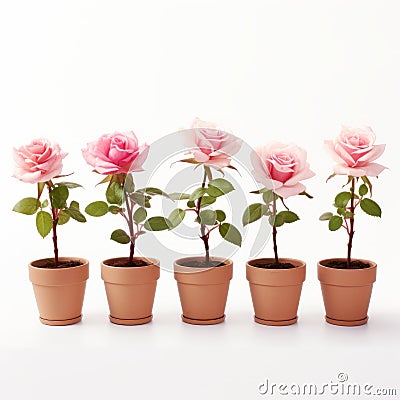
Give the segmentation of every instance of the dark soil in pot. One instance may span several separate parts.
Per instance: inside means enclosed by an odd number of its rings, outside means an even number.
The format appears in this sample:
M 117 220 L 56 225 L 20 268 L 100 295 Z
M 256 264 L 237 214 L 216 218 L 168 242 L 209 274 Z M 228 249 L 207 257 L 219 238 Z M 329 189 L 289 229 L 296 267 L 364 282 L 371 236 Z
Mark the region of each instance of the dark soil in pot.
M 270 269 L 287 269 L 296 268 L 296 266 L 291 263 L 285 262 L 280 262 L 276 263 L 275 261 L 269 262 L 265 262 L 261 260 L 257 262 L 252 261 L 251 266 L 259 268 Z
M 201 268 L 209 268 L 218 267 L 226 265 L 226 263 L 225 262 L 215 261 L 210 261 L 209 264 L 206 264 L 205 261 L 201 260 L 191 260 L 189 261 L 181 262 L 181 265 L 186 267 Z
M 135 259 L 134 258 L 132 262 L 129 262 L 129 259 L 123 259 L 125 258 L 117 259 L 119 258 L 115 259 L 107 260 L 108 261 L 104 263 L 109 266 L 126 268 L 135 267 L 143 267 L 147 266 L 152 265 L 151 263 L 146 261 L 145 259 L 139 258 Z
M 346 261 L 333 259 L 322 263 L 323 266 L 331 268 L 342 269 L 359 269 L 370 268 L 371 266 L 370 264 L 366 263 L 363 262 L 359 260 L 355 260 L 351 261 L 350 266 L 350 268 L 348 268 L 347 263 Z
M 44 260 L 37 261 L 32 263 L 33 266 L 39 268 L 51 269 L 64 268 L 68 268 L 75 267 L 83 265 L 83 262 L 75 260 L 65 260 L 59 261 L 58 267 L 57 265 L 56 267 L 54 259 L 42 259 Z

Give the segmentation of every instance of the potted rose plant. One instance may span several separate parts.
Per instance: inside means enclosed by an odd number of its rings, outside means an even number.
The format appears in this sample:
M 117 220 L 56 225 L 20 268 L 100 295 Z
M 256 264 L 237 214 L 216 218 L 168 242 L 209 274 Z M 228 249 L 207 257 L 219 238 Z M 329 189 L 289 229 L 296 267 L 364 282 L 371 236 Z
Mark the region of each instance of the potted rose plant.
M 21 200 L 14 206 L 13 211 L 27 215 L 36 215 L 36 227 L 39 234 L 44 238 L 51 232 L 53 237 L 54 258 L 40 259 L 29 263 L 29 277 L 32 282 L 41 322 L 47 325 L 69 325 L 79 322 L 82 317 L 82 308 L 89 265 L 86 259 L 74 257 L 59 257 L 57 231 L 59 226 L 67 223 L 71 218 L 79 222 L 86 222 L 85 218 L 79 210 L 79 203 L 75 201 L 69 201 L 69 190 L 82 186 L 71 182 L 55 181 L 67 175 L 61 175 L 63 160 L 67 154 L 60 150 L 60 146 L 46 139 L 40 138 L 32 141 L 30 144 L 13 149 L 15 164 L 14 177 L 26 183 L 36 184 L 37 190 L 35 197 L 28 197 Z
M 198 168 L 202 168 L 203 176 L 200 186 L 196 188 L 189 194 L 181 194 L 180 200 L 188 201 L 184 209 L 178 208 L 172 211 L 168 218 L 169 225 L 173 228 L 179 225 L 186 215 L 192 216 L 199 226 L 199 236 L 204 246 L 204 256 L 198 257 L 187 257 L 179 259 L 174 262 L 174 276 L 177 281 L 179 294 L 183 312 L 182 320 L 187 323 L 199 325 L 208 325 L 220 323 L 225 319 L 225 309 L 229 285 L 232 275 L 232 260 L 210 255 L 210 248 L 209 241 L 212 234 L 218 231 L 223 239 L 240 247 L 242 240 L 241 234 L 237 228 L 226 221 L 226 213 L 220 209 L 215 210 L 210 207 L 222 196 L 226 195 L 235 189 L 228 180 L 221 177 L 214 178 L 213 169 L 223 174 L 223 168 L 234 168 L 231 164 L 231 156 L 240 149 L 241 141 L 234 136 L 219 129 L 213 124 L 196 119 L 193 124 L 192 129 L 184 131 L 186 144 L 190 150 L 191 156 L 180 161 L 193 164 Z
M 345 230 L 348 236 L 347 251 L 347 257 L 321 260 L 318 264 L 318 276 L 320 281 L 326 312 L 326 321 L 332 324 L 344 326 L 357 326 L 367 323 L 369 305 L 373 283 L 376 279 L 376 272 L 377 266 L 375 262 L 368 260 L 352 258 L 353 239 L 355 230 L 355 216 L 358 209 L 371 216 L 381 217 L 381 208 L 372 198 L 372 184 L 369 178 L 378 176 L 386 167 L 373 162 L 383 153 L 385 148 L 385 144 L 375 145 L 376 136 L 370 127 L 355 128 L 343 126 L 340 135 L 334 140 L 325 140 L 325 147 L 336 163 L 333 174 L 327 180 L 337 175 L 347 176 L 347 181 L 343 187 L 349 187 L 336 195 L 334 201 L 335 213 L 327 212 L 320 216 L 320 220 L 326 220 L 330 231 L 336 231 L 341 228 Z
M 149 148 L 147 144 L 139 145 L 134 132 L 116 133 L 104 134 L 97 140 L 88 144 L 86 148 L 82 150 L 86 162 L 93 167 L 95 172 L 105 176 L 100 184 L 107 183 L 106 196 L 106 201 L 96 201 L 89 204 L 85 209 L 86 214 L 95 217 L 100 217 L 109 213 L 121 216 L 128 226 L 128 232 L 122 229 L 117 229 L 112 232 L 110 239 L 122 244 L 130 244 L 129 257 L 112 258 L 104 260 L 101 264 L 101 276 L 104 281 L 110 312 L 109 318 L 112 323 L 123 325 L 136 325 L 148 323 L 152 320 L 152 312 L 157 282 L 160 276 L 159 259 L 135 256 L 135 247 L 138 239 L 150 229 L 147 214 L 152 195 L 167 195 L 157 188 L 151 187 L 136 189 L 132 173 L 142 171 L 142 165 L 147 157 Z M 153 217 L 157 226 L 153 229 L 162 230 L 169 229 L 166 219 L 161 217 Z
M 298 215 L 288 209 L 284 199 L 298 195 L 305 195 L 311 198 L 306 192 L 306 188 L 300 181 L 310 178 L 315 175 L 310 169 L 307 159 L 306 151 L 295 145 L 273 142 L 256 150 L 252 156 L 252 161 L 254 168 L 253 174 L 256 180 L 264 186 L 260 189 L 252 192 L 261 195 L 263 201 L 249 205 L 245 210 L 242 220 L 244 226 L 266 216 L 272 228 L 274 258 L 261 258 L 249 260 L 246 265 L 246 275 L 249 282 L 255 315 L 255 321 L 261 324 L 279 326 L 290 325 L 297 322 L 297 312 L 303 283 L 305 279 L 306 269 L 306 262 L 295 259 L 278 257 L 277 238 L 277 228 L 287 223 L 292 223 L 300 219 Z M 281 203 L 284 209 L 278 212 L 278 203 Z

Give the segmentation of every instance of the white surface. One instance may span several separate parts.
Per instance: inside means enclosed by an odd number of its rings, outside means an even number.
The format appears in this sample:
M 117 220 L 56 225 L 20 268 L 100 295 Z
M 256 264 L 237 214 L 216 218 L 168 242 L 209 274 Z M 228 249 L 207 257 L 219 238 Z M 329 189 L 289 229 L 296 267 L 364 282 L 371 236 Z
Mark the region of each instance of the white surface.
M 246 2 L 176 1 L 165 2 L 99 1 L 23 1 L 0 3 L 1 82 L 1 205 L 0 209 L 2 262 L 0 292 L 2 318 L 0 324 L 0 399 L 135 398 L 256 399 L 259 385 L 267 378 L 276 382 L 321 383 L 334 380 L 339 372 L 349 373 L 350 381 L 400 389 L 398 374 L 400 328 L 398 282 L 400 275 L 396 254 L 397 218 L 400 81 L 399 8 L 397 1 L 274 1 Z M 300 320 L 296 326 L 281 328 L 264 327 L 254 323 L 250 296 L 244 274 L 245 249 L 234 256 L 235 273 L 228 299 L 226 323 L 212 327 L 193 327 L 181 323 L 178 295 L 172 275 L 163 270 L 156 296 L 153 323 L 139 327 L 119 327 L 108 323 L 105 294 L 99 275 L 99 260 L 119 255 L 126 250 L 107 240 L 116 220 L 90 221 L 83 227 L 70 223 L 60 235 L 62 253 L 86 257 L 91 262 L 91 278 L 88 283 L 82 324 L 58 329 L 39 324 L 32 289 L 28 281 L 26 264 L 33 259 L 50 255 L 50 240 L 42 241 L 34 230 L 34 219 L 10 212 L 17 199 L 31 194 L 34 188 L 11 179 L 11 148 L 42 134 L 58 141 L 69 154 L 64 171 L 76 170 L 75 180 L 82 182 L 88 190 L 75 193 L 83 205 L 103 193 L 92 189 L 96 179 L 82 160 L 79 149 L 105 131 L 132 129 L 149 144 L 185 125 L 195 116 L 220 122 L 255 147 L 272 138 L 297 142 L 307 148 L 311 165 L 319 175 L 308 182 L 308 190 L 316 199 L 288 199 L 292 209 L 301 215 L 301 222 L 283 228 L 278 236 L 281 255 L 307 260 L 308 274 L 299 310 Z M 325 185 L 332 164 L 322 151 L 322 140 L 336 135 L 341 123 L 372 125 L 380 142 L 389 144 L 381 162 L 390 167 L 375 184 L 375 197 L 385 212 L 382 221 L 359 217 L 353 255 L 376 260 L 379 269 L 370 309 L 370 323 L 364 327 L 349 329 L 324 324 L 322 300 L 316 274 L 316 260 L 345 253 L 344 233 L 331 233 L 316 218 L 328 208 L 342 181 L 338 178 Z M 263 254 L 272 254 L 269 242 Z

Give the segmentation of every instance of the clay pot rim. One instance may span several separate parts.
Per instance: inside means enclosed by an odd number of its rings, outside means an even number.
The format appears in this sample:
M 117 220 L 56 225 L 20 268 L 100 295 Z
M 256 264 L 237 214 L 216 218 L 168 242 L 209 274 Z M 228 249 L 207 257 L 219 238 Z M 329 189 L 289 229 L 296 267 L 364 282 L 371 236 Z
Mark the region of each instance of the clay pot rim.
M 365 259 L 359 258 L 352 258 L 352 261 L 360 261 L 362 262 L 370 265 L 370 267 L 366 268 L 353 268 L 349 269 L 345 268 L 336 268 L 323 265 L 324 262 L 332 261 L 333 260 L 341 261 L 345 261 L 348 259 L 341 257 L 331 257 L 333 258 L 328 258 L 318 261 L 318 266 L 319 268 L 323 268 L 328 270 L 343 271 L 346 273 L 350 272 L 355 273 L 362 271 L 369 271 L 377 268 L 377 263 L 373 261 Z
M 84 267 L 88 266 L 89 262 L 87 259 L 80 257 L 59 257 L 60 262 L 61 261 L 67 261 L 65 260 L 74 261 L 78 261 L 82 262 L 82 264 L 77 266 L 71 267 L 63 267 L 61 266 L 56 268 L 52 268 L 38 267 L 33 264 L 36 263 L 41 262 L 49 260 L 53 260 L 55 259 L 51 257 L 47 257 L 45 258 L 37 259 L 29 263 L 29 268 L 36 270 L 47 271 L 71 270 L 71 271 Z
M 106 259 L 101 261 L 101 264 L 103 267 L 110 268 L 117 271 L 118 270 L 124 270 L 122 271 L 131 270 L 136 270 L 145 269 L 149 267 L 160 267 L 160 260 L 155 258 L 144 256 L 134 256 L 133 258 L 134 260 L 141 259 L 151 263 L 145 266 L 125 267 L 119 267 L 106 264 L 107 261 L 116 260 L 128 259 L 130 257 L 114 257 Z
M 246 262 L 246 266 L 249 268 L 252 268 L 263 271 L 273 271 L 275 272 L 279 271 L 279 273 L 290 273 L 290 271 L 306 268 L 306 262 L 302 260 L 293 258 L 279 258 L 279 262 L 288 262 L 293 264 L 296 266 L 293 268 L 282 269 L 280 268 L 268 268 L 268 269 L 255 266 L 251 264 L 253 262 L 263 260 L 270 261 L 274 261 L 274 258 L 268 257 L 259 257 L 261 258 L 257 258 L 251 259 Z M 298 264 L 300 265 L 295 265 Z

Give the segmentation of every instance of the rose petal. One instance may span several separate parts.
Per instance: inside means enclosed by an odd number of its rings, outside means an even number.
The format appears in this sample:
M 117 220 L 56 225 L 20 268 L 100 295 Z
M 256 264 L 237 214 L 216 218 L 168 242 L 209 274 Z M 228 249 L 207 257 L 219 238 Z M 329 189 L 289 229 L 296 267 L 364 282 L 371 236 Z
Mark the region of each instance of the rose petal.
M 147 159 L 150 147 L 145 143 L 140 146 L 138 150 L 139 154 L 136 158 L 131 165 L 129 169 L 130 172 L 136 172 L 143 171 L 142 165 L 146 159 Z
M 284 183 L 287 185 L 293 185 L 302 180 L 309 179 L 315 176 L 316 175 L 310 168 L 309 162 L 308 164 L 307 162 L 305 168 L 294 175 L 288 180 Z
M 386 146 L 385 144 L 380 144 L 382 145 L 377 145 L 373 146 L 372 150 L 358 159 L 357 164 L 358 165 L 363 167 L 363 163 L 370 163 L 380 157 L 384 151 Z
M 365 169 L 357 168 L 353 168 L 348 166 L 344 164 L 336 164 L 338 165 L 334 165 L 333 169 L 335 174 L 340 175 L 344 175 L 357 177 L 361 177 L 366 175 L 366 173 Z
M 334 144 L 332 140 L 326 140 L 325 139 L 324 144 L 325 149 L 328 153 L 333 159 L 336 162 L 340 164 L 343 163 L 344 160 L 339 156 L 335 149 L 335 148 Z
M 376 163 L 371 163 L 363 167 L 364 171 L 365 169 L 365 174 L 366 176 L 370 176 L 372 177 L 377 176 L 386 169 L 388 168 L 386 167 Z
M 306 190 L 306 188 L 303 184 L 299 183 L 295 184 L 297 185 L 289 186 L 283 185 L 282 187 L 276 188 L 274 190 L 276 194 L 286 199 L 286 198 L 297 195 L 302 192 Z
M 209 160 L 209 156 L 201 151 L 202 150 L 195 150 L 193 151 L 192 152 L 193 158 L 198 162 L 203 163 L 201 162 L 205 162 Z

